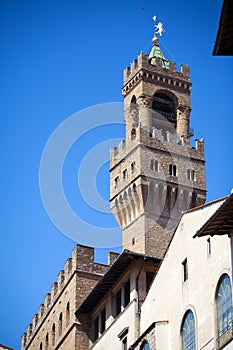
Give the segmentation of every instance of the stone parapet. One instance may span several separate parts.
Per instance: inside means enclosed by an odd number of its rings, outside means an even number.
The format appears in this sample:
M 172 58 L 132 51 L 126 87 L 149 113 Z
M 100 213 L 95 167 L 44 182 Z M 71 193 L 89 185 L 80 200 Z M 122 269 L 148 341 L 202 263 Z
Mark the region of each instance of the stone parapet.
M 204 141 L 202 138 L 201 140 L 195 139 L 195 147 L 190 147 L 190 140 L 183 137 L 179 137 L 168 131 L 165 138 L 161 129 L 152 128 L 149 132 L 145 129 L 136 126 L 135 131 L 135 135 L 136 135 L 134 140 L 126 139 L 121 141 L 118 147 L 115 147 L 110 150 L 110 169 L 117 165 L 120 161 L 136 147 L 140 144 L 149 147 L 156 148 L 162 151 L 175 153 L 187 157 L 204 161 Z M 121 146 L 124 144 L 124 147 Z
M 188 91 L 191 90 L 190 76 L 190 72 L 189 67 L 182 64 L 180 66 L 180 71 L 177 71 L 176 64 L 175 62 L 167 61 L 166 68 L 163 67 L 163 60 L 158 58 L 156 60 L 156 64 L 151 64 L 149 61 L 149 56 L 141 52 L 137 59 L 134 60 L 133 63 L 124 70 L 124 85 L 122 91 L 123 96 L 127 95 L 142 79 L 149 79 L 153 82 L 159 83 L 160 81 L 175 88 Z

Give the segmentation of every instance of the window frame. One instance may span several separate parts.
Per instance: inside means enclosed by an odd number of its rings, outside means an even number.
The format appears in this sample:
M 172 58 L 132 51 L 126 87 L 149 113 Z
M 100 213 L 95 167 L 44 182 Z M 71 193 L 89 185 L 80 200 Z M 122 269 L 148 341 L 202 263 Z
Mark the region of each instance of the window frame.
M 216 340 L 216 347 L 217 349 L 222 348 L 223 345 L 226 345 L 229 340 L 233 339 L 233 314 L 232 291 L 232 284 L 230 276 L 226 273 L 225 273 L 219 278 L 215 294 L 215 308 Z M 223 303 L 221 304 L 225 306 L 223 311 L 222 311 L 221 315 L 219 315 L 218 308 L 219 308 L 218 303 L 218 298 L 220 291 L 221 288 L 226 280 L 228 280 L 230 288 L 230 292 L 228 296 L 228 301 L 221 302 Z M 222 326 L 220 329 L 220 327 L 219 323 L 221 317 L 222 322 Z M 224 328 L 224 324 L 226 324 L 226 328 Z M 225 295 L 225 290 L 224 293 Z
M 181 335 L 181 346 L 182 350 L 190 350 L 188 349 L 196 350 L 197 348 L 197 341 L 196 322 L 196 318 L 193 311 L 194 310 L 188 309 L 185 313 L 182 320 L 180 333 Z M 188 331 L 186 336 L 184 332 L 186 326 L 187 327 L 190 328 L 191 320 L 189 320 L 189 315 L 193 316 L 192 317 L 193 325 L 193 329 L 190 330 L 188 334 Z M 194 332 L 194 336 L 190 336 L 191 332 Z M 187 341 L 186 345 L 185 343 L 185 336 L 187 340 Z M 187 326 L 184 325 L 187 323 Z M 191 341 L 190 339 L 191 337 Z M 191 348 L 190 346 L 191 344 Z

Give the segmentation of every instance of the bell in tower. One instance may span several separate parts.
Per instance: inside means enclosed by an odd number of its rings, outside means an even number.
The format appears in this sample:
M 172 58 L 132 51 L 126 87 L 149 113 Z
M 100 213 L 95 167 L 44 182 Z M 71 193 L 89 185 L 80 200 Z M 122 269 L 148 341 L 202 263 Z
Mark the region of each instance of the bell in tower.
M 195 147 L 190 148 L 190 137 L 194 136 L 190 129 L 190 98 L 191 86 L 189 70 L 189 66 L 180 65 L 180 72 L 176 68 L 176 63 L 166 60 L 159 46 L 159 40 L 157 36 L 163 33 L 163 26 L 160 22 L 154 25 L 153 45 L 149 55 L 142 52 L 124 72 L 124 85 L 122 89 L 124 100 L 124 110 L 126 126 L 126 140 L 122 140 L 118 148 L 111 149 L 110 190 L 110 198 L 111 208 L 122 230 L 122 236 L 123 248 L 153 256 L 162 257 L 170 240 L 171 235 L 183 211 L 204 203 L 206 198 L 204 148 L 204 142 L 196 140 Z

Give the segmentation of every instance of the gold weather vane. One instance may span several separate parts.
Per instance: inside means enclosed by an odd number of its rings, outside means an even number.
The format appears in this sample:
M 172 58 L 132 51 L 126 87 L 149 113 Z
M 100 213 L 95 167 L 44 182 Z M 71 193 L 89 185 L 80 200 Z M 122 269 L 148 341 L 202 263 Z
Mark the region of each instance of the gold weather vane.
M 163 23 L 159 22 L 158 22 L 157 26 L 155 23 L 154 26 L 154 36 L 152 40 L 154 43 L 158 42 L 158 38 L 157 38 L 156 34 L 159 34 L 161 37 L 164 31 L 165 32 L 164 28 L 163 27 Z M 153 21 L 156 22 L 156 16 L 153 16 Z

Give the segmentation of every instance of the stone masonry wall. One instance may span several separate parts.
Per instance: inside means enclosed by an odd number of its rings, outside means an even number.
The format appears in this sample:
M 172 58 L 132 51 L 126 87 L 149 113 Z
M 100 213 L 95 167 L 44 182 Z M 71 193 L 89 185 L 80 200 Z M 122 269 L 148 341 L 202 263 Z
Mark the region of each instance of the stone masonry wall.
M 72 258 L 68 259 L 63 270 L 58 274 L 58 281 L 53 284 L 50 292 L 46 296 L 43 304 L 40 305 L 38 312 L 33 318 L 32 323 L 28 326 L 27 331 L 22 338 L 22 350 L 37 350 L 42 348 L 46 350 L 59 349 L 73 349 L 71 350 L 81 349 L 79 346 L 79 338 L 83 340 L 82 326 L 78 322 L 75 315 L 75 311 L 80 304 L 102 276 L 108 269 L 109 265 L 99 264 L 94 262 L 94 248 L 76 245 L 72 253 Z

